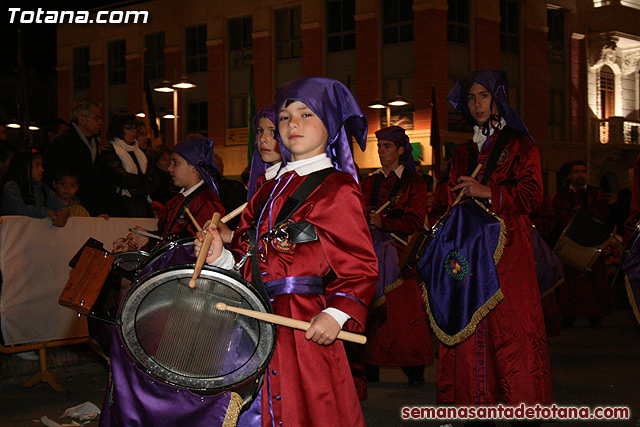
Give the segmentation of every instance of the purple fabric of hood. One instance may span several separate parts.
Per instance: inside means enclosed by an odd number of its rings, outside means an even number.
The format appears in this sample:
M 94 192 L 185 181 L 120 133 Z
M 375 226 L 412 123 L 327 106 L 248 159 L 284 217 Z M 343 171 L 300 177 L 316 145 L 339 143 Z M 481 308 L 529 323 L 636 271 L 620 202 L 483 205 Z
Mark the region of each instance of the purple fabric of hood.
M 413 157 L 413 150 L 409 138 L 406 134 L 405 129 L 399 126 L 392 126 L 380 129 L 375 134 L 378 140 L 385 140 L 400 143 L 404 150 L 402 157 L 402 163 L 407 170 L 411 172 L 416 172 L 416 166 Z
M 339 81 L 323 77 L 311 76 L 291 81 L 281 86 L 276 93 L 276 111 L 279 111 L 287 100 L 299 101 L 307 105 L 322 120 L 329 135 L 326 153 L 337 170 L 350 173 L 358 183 L 359 180 L 351 150 L 351 141 L 347 133 L 347 129 L 364 152 L 366 146 L 367 128 L 366 117 L 361 110 L 358 103 L 353 95 L 346 86 Z M 280 145 L 283 163 L 289 162 L 292 156 L 281 141 Z
M 249 200 L 256 191 L 256 183 L 258 176 L 268 168 L 270 164 L 263 162 L 260 153 L 258 146 L 258 138 L 257 129 L 260 118 L 265 117 L 271 121 L 276 128 L 277 133 L 277 112 L 275 103 L 271 103 L 258 112 L 253 118 L 253 126 L 255 135 L 254 146 L 254 150 L 252 158 L 249 182 L 248 183 L 247 200 Z
M 474 83 L 478 83 L 487 89 L 492 94 L 492 100 L 498 107 L 500 117 L 492 116 L 483 126 L 483 133 L 488 134 L 489 130 L 489 126 L 496 125 L 501 117 L 505 119 L 507 125 L 527 135 L 533 140 L 533 139 L 519 115 L 508 102 L 508 83 L 506 72 L 501 70 L 478 70 L 458 80 L 447 96 L 447 98 L 456 110 L 464 114 L 465 117 L 475 122 L 471 116 L 467 102 L 467 98 L 470 90 Z
M 183 142 L 175 146 L 172 150 L 181 156 L 198 171 L 205 184 L 219 196 L 218 186 L 216 180 L 218 173 L 218 168 L 214 160 L 214 155 L 213 140 L 203 137 L 194 137 Z

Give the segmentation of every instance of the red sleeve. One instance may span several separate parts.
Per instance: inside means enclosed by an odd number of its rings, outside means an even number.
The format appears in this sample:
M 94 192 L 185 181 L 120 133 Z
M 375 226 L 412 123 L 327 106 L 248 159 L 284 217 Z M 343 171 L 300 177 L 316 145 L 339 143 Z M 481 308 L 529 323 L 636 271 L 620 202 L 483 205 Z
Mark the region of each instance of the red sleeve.
M 416 174 L 412 174 L 411 180 L 407 180 L 407 184 L 402 186 L 400 192 L 402 193 L 399 201 L 389 206 L 388 210 L 391 211 L 398 209 L 403 211 L 402 215 L 398 217 L 391 216 L 384 216 L 381 220 L 382 230 L 389 232 L 398 232 L 410 234 L 422 228 L 426 214 L 427 192 L 426 185 L 423 179 Z M 403 173 L 410 173 L 406 171 Z
M 334 307 L 346 313 L 363 329 L 365 323 L 369 304 L 373 296 L 378 276 L 378 264 L 366 221 L 362 211 L 362 197 L 359 187 L 350 175 L 342 173 L 335 173 L 328 177 L 313 199 L 315 204 L 305 217 L 316 228 L 324 255 L 336 278 L 326 286 L 325 293 L 328 307 Z M 354 327 L 353 323 L 346 327 Z

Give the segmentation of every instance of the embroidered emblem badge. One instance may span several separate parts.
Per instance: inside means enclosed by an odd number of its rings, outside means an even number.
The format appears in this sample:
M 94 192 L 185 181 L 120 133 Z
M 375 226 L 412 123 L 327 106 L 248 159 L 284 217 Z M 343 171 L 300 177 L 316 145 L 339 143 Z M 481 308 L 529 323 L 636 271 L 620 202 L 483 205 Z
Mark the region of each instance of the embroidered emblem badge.
M 286 224 L 277 229 L 273 231 L 271 237 L 270 242 L 273 247 L 277 250 L 281 252 L 285 252 L 294 251 L 296 244 L 291 242 L 289 239 L 289 235 L 287 231 Z M 292 222 L 291 220 L 288 222 Z
M 468 261 L 457 251 L 453 251 L 449 252 L 445 258 L 444 262 L 445 266 L 445 272 L 449 275 L 455 280 L 462 281 L 466 276 L 470 275 L 470 270 Z
M 505 148 L 500 155 L 497 162 L 498 164 L 502 164 L 504 162 L 508 159 L 509 153 L 507 149 Z

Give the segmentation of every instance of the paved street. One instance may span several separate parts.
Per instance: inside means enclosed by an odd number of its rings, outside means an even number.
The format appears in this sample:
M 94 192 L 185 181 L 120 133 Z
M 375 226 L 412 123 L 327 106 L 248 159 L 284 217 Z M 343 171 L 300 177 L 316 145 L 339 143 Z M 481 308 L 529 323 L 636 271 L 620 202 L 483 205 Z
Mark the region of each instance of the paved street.
M 630 406 L 632 413 L 631 420 L 612 422 L 570 422 L 544 423 L 545 427 L 553 425 L 589 427 L 604 426 L 640 426 L 640 328 L 629 309 L 619 309 L 605 319 L 601 329 L 589 329 L 585 319 L 579 319 L 575 329 L 563 330 L 561 335 L 550 339 L 550 348 L 553 372 L 555 400 L 558 405 L 598 406 L 605 405 L 617 405 Z M 44 415 L 61 424 L 69 423 L 70 419 L 59 418 L 65 409 L 89 401 L 101 407 L 107 376 L 106 364 L 85 346 L 76 346 L 72 348 L 51 350 L 48 358 L 52 374 L 71 392 L 67 394 L 57 393 L 45 383 L 26 388 L 20 383 L 34 372 L 37 363 L 23 362 L 12 356 L 0 355 L 0 366 L 2 370 L 2 387 L 0 391 L 0 427 L 39 426 L 36 422 Z M 449 420 L 412 422 L 400 420 L 400 407 L 405 406 L 426 406 L 435 404 L 435 366 L 428 368 L 426 385 L 418 389 L 409 389 L 400 368 L 384 368 L 381 372 L 381 382 L 369 386 L 369 397 L 362 405 L 368 427 L 390 427 L 411 425 L 438 426 L 449 424 L 454 427 L 461 427 L 463 423 Z M 57 364 L 74 358 L 78 360 L 74 366 L 53 367 Z M 507 427 L 508 423 L 500 421 L 497 427 Z M 97 426 L 97 421 L 92 421 L 87 426 Z

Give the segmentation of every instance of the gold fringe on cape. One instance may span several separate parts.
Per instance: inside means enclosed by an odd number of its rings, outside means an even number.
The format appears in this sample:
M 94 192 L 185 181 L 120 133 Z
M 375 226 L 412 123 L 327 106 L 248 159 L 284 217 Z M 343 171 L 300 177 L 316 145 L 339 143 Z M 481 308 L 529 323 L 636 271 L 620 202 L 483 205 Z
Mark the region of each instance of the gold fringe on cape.
M 638 306 L 632 291 L 630 283 L 628 279 L 628 275 L 626 273 L 625 275 L 625 286 L 629 300 L 633 310 L 636 319 L 640 324 L 640 314 L 638 310 Z
M 223 422 L 222 427 L 236 427 L 238 419 L 243 403 L 243 398 L 239 394 L 235 392 L 231 392 L 231 396 L 228 408 Z
M 550 288 L 545 291 L 541 294 L 541 299 L 545 298 L 548 295 L 555 291 L 560 285 L 564 283 L 564 278 L 565 277 L 561 278 Z
M 423 292 L 422 296 L 432 329 L 440 341 L 447 346 L 453 346 L 462 342 L 471 336 L 475 331 L 478 323 L 493 309 L 502 301 L 504 297 L 500 288 L 480 307 L 474 313 L 468 324 L 460 331 L 454 335 L 446 334 L 436 323 L 431 312 L 426 284 L 421 284 Z M 500 222 L 500 229 L 498 243 L 493 255 L 494 263 L 497 266 L 503 254 L 507 233 L 506 226 L 503 219 L 489 209 L 482 203 L 475 199 L 466 199 L 472 200 Z M 554 287 L 560 284 L 558 282 Z
M 441 330 L 434 320 L 430 307 L 426 286 L 422 282 L 422 295 L 426 311 L 428 315 L 432 329 L 439 340 L 444 344 L 448 346 L 453 346 L 458 344 L 470 337 L 474 333 L 478 323 L 493 309 L 505 298 L 499 288 L 488 301 L 476 310 L 468 324 L 460 331 L 454 335 L 450 335 Z
M 386 302 L 386 294 L 397 288 L 403 284 L 404 280 L 401 277 L 392 283 L 384 287 L 384 294 L 379 298 L 371 303 L 369 309 L 370 311 L 374 311 Z

